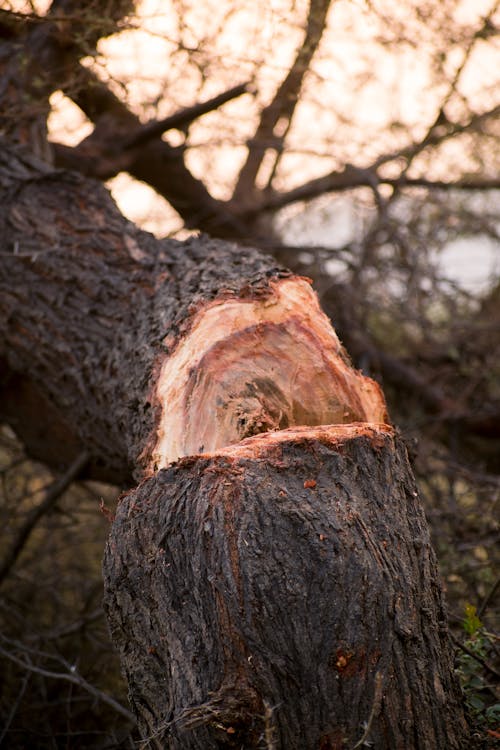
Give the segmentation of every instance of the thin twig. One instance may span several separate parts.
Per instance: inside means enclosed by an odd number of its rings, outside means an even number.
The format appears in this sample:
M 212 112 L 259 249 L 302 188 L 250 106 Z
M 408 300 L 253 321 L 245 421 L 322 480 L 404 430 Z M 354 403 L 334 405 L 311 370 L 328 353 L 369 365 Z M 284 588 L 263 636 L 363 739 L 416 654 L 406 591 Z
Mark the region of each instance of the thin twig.
M 500 575 L 496 580 L 491 588 L 484 598 L 480 606 L 477 614 L 480 619 L 486 610 L 489 604 L 492 600 L 500 586 Z
M 41 517 L 51 509 L 67 488 L 79 475 L 89 460 L 89 455 L 86 451 L 82 451 L 77 457 L 64 474 L 51 484 L 47 490 L 44 498 L 36 507 L 31 510 L 26 519 L 17 533 L 0 566 L 0 584 L 4 581 L 19 556 L 31 534 Z
M 15 656 L 0 646 L 0 653 L 5 657 L 27 671 L 52 679 L 62 680 L 78 686 L 86 691 L 95 698 L 112 707 L 115 711 L 123 716 L 128 720 L 135 723 L 135 719 L 134 715 L 114 699 L 88 682 L 77 672 L 75 668 L 71 668 L 71 673 L 55 672 L 41 668 L 29 663 L 22 659 Z
M 367 739 L 370 733 L 374 718 L 379 712 L 381 703 L 382 695 L 383 675 L 382 670 L 379 669 L 375 675 L 374 684 L 374 692 L 372 708 L 362 736 L 352 748 L 352 750 L 355 750 L 363 745 Z
M 0 746 L 7 734 L 11 724 L 18 709 L 27 687 L 30 677 L 30 673 L 26 673 L 24 677 L 22 682 L 21 687 L 15 700 L 11 708 L 9 715 L 6 720 L 5 724 L 0 735 Z
M 499 672 L 482 658 L 466 646 L 457 638 L 451 633 L 451 638 L 455 645 L 472 658 L 482 665 L 485 670 L 498 679 L 500 679 L 500 672 Z
M 192 121 L 209 112 L 216 110 L 225 103 L 251 91 L 250 90 L 251 82 L 249 81 L 238 85 L 208 100 L 183 109 L 161 120 L 153 121 L 142 126 L 135 132 L 130 135 L 121 146 L 124 149 L 131 149 L 140 146 L 161 135 L 168 130 L 173 129 L 181 129 L 189 125 Z

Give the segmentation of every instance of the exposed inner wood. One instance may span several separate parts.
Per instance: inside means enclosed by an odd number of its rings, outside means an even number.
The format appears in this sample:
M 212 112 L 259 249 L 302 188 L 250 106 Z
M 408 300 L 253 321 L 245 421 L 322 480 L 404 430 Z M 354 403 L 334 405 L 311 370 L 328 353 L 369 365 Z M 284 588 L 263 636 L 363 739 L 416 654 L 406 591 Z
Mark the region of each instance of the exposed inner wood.
M 295 278 L 273 282 L 273 295 L 265 299 L 220 299 L 202 309 L 197 315 L 189 333 L 163 365 L 157 386 L 157 394 L 162 410 L 152 468 L 159 469 L 182 456 L 211 452 L 257 434 L 302 425 L 308 426 L 363 422 L 383 423 L 387 421 L 386 404 L 378 385 L 352 368 L 328 319 L 320 309 L 317 297 L 306 280 Z
M 386 436 L 394 436 L 394 428 L 387 424 L 379 423 L 353 422 L 355 423 L 312 426 L 298 426 L 267 434 L 260 434 L 245 439 L 238 443 L 221 448 L 213 452 L 210 456 L 223 456 L 229 459 L 256 459 L 269 457 L 275 448 L 279 449 L 281 444 L 293 442 L 298 444 L 310 441 L 316 441 L 333 447 L 344 442 L 365 436 L 376 447 L 382 444 Z

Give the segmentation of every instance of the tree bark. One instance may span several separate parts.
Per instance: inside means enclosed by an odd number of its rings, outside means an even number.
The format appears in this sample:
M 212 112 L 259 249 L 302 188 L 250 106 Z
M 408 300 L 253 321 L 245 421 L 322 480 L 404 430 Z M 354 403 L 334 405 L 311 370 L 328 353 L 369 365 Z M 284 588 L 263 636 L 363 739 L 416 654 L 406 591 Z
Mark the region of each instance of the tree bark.
M 319 428 L 298 428 L 259 436 L 209 455 L 185 458 L 147 480 L 123 499 L 109 540 L 104 563 L 107 613 L 129 684 L 132 704 L 139 718 L 142 733 L 156 748 L 268 748 L 294 750 L 354 748 L 369 744 L 376 748 L 460 748 L 467 738 L 453 673 L 443 603 L 426 524 L 403 445 L 390 427 L 356 424 Z
M 142 476 L 183 455 L 219 447 L 257 432 L 289 425 L 355 421 L 385 421 L 385 402 L 375 383 L 353 371 L 307 280 L 295 277 L 259 251 L 198 237 L 184 243 L 168 240 L 158 241 L 123 218 L 101 184 L 46 165 L 5 146 L 0 152 L 0 216 L 2 260 L 0 268 L 0 355 L 3 359 L 3 380 L 9 400 L 2 413 L 29 443 L 33 452 L 45 458 L 73 457 L 85 446 L 91 446 L 95 473 L 123 482 L 133 473 Z M 39 423 L 48 418 L 54 423 L 52 456 L 46 432 L 37 432 Z M 29 413 L 21 410 L 29 398 Z
M 72 460 L 83 447 L 89 454 L 90 474 L 130 484 L 132 474 L 145 480 L 121 502 L 105 557 L 106 607 L 144 737 L 157 747 L 353 748 L 372 741 L 377 748 L 459 747 L 466 732 L 454 677 L 439 584 L 425 522 L 402 445 L 388 425 L 384 399 L 377 385 L 354 370 L 309 284 L 255 250 L 200 237 L 184 243 L 154 238 L 125 221 L 99 183 L 50 167 L 4 143 L 0 149 L 0 309 L 1 413 L 25 438 L 31 451 L 55 462 Z

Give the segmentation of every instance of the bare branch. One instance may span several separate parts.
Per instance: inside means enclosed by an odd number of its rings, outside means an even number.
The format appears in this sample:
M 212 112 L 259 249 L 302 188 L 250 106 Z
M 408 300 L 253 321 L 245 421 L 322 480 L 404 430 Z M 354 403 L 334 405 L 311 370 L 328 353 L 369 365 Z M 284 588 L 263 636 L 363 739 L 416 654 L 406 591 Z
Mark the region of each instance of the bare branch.
M 27 144 L 45 159 L 51 160 L 47 148 L 45 123 L 50 93 L 59 88 L 76 103 L 95 124 L 95 131 L 74 150 L 58 144 L 53 146 L 52 152 L 56 165 L 77 170 L 102 180 L 125 170 L 138 179 L 149 184 L 176 209 L 189 227 L 199 228 L 212 234 L 234 238 L 246 236 L 249 232 L 242 222 L 232 215 L 224 203 L 213 198 L 202 182 L 194 177 L 185 165 L 183 149 L 173 147 L 159 139 L 150 143 L 151 133 L 129 109 L 91 71 L 80 65 L 80 59 L 103 34 L 103 23 L 99 23 L 99 3 L 93 3 L 86 13 L 78 15 L 82 4 L 54 2 L 45 23 L 33 24 L 22 47 L 18 43 L 5 57 L 9 65 L 9 79 L 14 85 L 4 87 L 10 97 L 9 102 L 3 102 L 3 117 L 19 141 Z M 22 89 L 24 80 L 32 81 L 41 66 L 44 86 L 36 89 L 33 108 L 26 108 Z M 244 92 L 238 87 L 222 94 L 219 98 L 199 105 L 198 117 L 205 108 L 216 106 Z M 113 0 L 109 21 L 114 24 L 131 7 L 127 0 Z M 197 114 L 192 109 L 178 114 L 177 126 Z M 69 16 L 65 22 L 51 23 L 50 12 L 60 16 L 60 9 Z M 140 150 L 134 150 L 133 143 L 124 149 L 123 143 L 129 137 L 138 138 L 137 145 L 143 144 Z M 27 58 L 30 65 L 27 76 L 18 74 Z M 168 124 L 163 123 L 162 132 Z
M 500 105 L 496 105 L 493 109 L 480 113 L 472 114 L 468 121 L 464 123 L 460 122 L 451 122 L 446 119 L 442 121 L 434 123 L 431 131 L 421 140 L 408 145 L 394 152 L 382 155 L 376 159 L 372 166 L 373 168 L 377 169 L 382 165 L 400 158 L 411 159 L 426 148 L 430 146 L 436 146 L 453 137 L 468 131 L 472 131 L 478 129 L 485 121 L 496 118 L 500 113 Z
M 312 180 L 299 187 L 285 193 L 275 193 L 266 200 L 263 206 L 257 210 L 275 210 L 298 201 L 307 201 L 324 194 L 349 190 L 359 187 L 373 187 L 373 171 L 369 169 L 358 168 L 348 164 L 343 172 L 333 172 L 323 177 Z M 379 178 L 378 183 L 396 187 L 421 187 L 431 190 L 457 190 L 484 191 L 500 189 L 500 178 L 494 179 L 461 179 L 454 181 L 431 180 L 424 177 L 410 178 L 404 176 L 396 178 Z
M 371 186 L 374 178 L 374 173 L 368 169 L 357 167 L 347 163 L 343 171 L 334 171 L 322 177 L 313 179 L 294 189 L 283 193 L 277 192 L 272 193 L 257 210 L 276 210 L 297 201 L 306 201 L 326 193 L 342 191 L 362 186 Z
M 75 685 L 83 689 L 98 700 L 112 707 L 115 711 L 123 716 L 129 721 L 135 723 L 135 718 L 133 714 L 124 707 L 117 701 L 90 683 L 72 666 L 68 667 L 69 672 L 56 672 L 39 667 L 23 659 L 16 657 L 6 649 L 0 647 L 0 652 L 3 656 L 27 671 L 51 679 L 55 679 L 65 681 Z M 22 644 L 19 645 L 23 648 Z
M 234 238 L 247 236 L 249 232 L 241 220 L 232 215 L 226 204 L 212 197 L 201 180 L 194 177 L 185 164 L 183 149 L 173 147 L 161 139 L 148 142 L 140 149 L 125 151 L 120 147 L 121 138 L 142 129 L 140 121 L 89 69 L 80 68 L 78 75 L 78 87 L 71 83 L 64 91 L 96 125 L 95 131 L 75 148 L 53 143 L 55 162 L 57 166 L 76 170 L 99 179 L 107 179 L 120 171 L 128 171 L 131 176 L 148 184 L 169 202 L 184 220 L 186 226 L 200 229 L 217 236 Z
M 272 141 L 278 156 L 282 147 L 283 141 L 290 124 L 297 105 L 302 84 L 311 62 L 321 40 L 325 27 L 327 15 L 331 4 L 331 0 L 311 0 L 306 31 L 303 42 L 287 75 L 279 87 L 272 101 L 262 111 L 259 124 L 254 135 L 249 143 L 249 149 L 247 159 L 240 172 L 233 199 L 237 202 L 241 200 L 245 202 L 255 189 L 255 181 L 266 151 L 266 143 Z M 274 132 L 279 120 L 285 120 L 287 125 L 285 132 L 280 135 Z
M 403 177 L 395 179 L 381 179 L 381 183 L 393 186 L 412 187 L 422 187 L 434 190 L 460 190 L 483 191 L 500 189 L 500 178 L 484 179 L 480 178 L 472 179 L 461 179 L 454 181 L 431 180 L 421 177 L 413 178 L 409 178 Z
M 380 156 L 369 167 L 360 167 L 349 164 L 341 171 L 334 171 L 321 177 L 313 179 L 295 189 L 282 193 L 274 192 L 263 201 L 258 210 L 274 210 L 301 200 L 309 200 L 325 193 L 342 191 L 362 186 L 373 188 L 374 181 L 396 187 L 425 187 L 431 189 L 444 189 L 485 190 L 500 188 L 500 178 L 462 179 L 448 182 L 423 178 L 407 178 L 404 169 L 398 178 L 385 178 L 380 176 L 377 170 L 382 165 L 400 158 L 412 159 L 418 153 L 430 146 L 435 146 L 456 135 L 477 129 L 485 122 L 496 118 L 500 113 L 500 105 L 496 105 L 493 109 L 472 115 L 466 123 L 448 123 L 440 126 L 440 130 L 423 141 L 409 145 L 397 151 Z
M 215 110 L 227 102 L 240 96 L 250 91 L 250 82 L 246 82 L 238 85 L 208 100 L 183 109 L 161 120 L 148 123 L 140 127 L 138 131 L 132 134 L 123 141 L 122 149 L 130 149 L 141 146 L 171 129 L 183 129 L 196 119 L 207 113 Z
M 500 588 L 500 576 L 498 576 L 496 580 L 493 584 L 484 598 L 478 611 L 478 617 L 481 618 L 484 614 L 489 605 L 494 599 L 497 592 Z
M 450 123 L 446 114 L 446 108 L 453 96 L 456 92 L 464 70 L 471 56 L 477 41 L 482 38 L 489 28 L 491 24 L 491 18 L 498 8 L 499 2 L 496 0 L 489 13 L 483 18 L 480 26 L 470 38 L 467 43 L 464 50 L 462 59 L 449 83 L 448 88 L 442 101 L 435 119 L 420 142 L 422 148 L 426 147 L 435 135 L 439 135 L 439 132 L 443 125 L 449 125 Z M 407 155 L 405 164 L 401 172 L 398 185 L 395 186 L 394 197 L 398 189 L 402 184 L 401 180 L 408 172 L 416 156 L 420 153 L 421 149 L 415 149 L 411 154 Z
M 3 582 L 22 551 L 32 532 L 41 518 L 50 510 L 68 487 L 79 475 L 89 460 L 89 456 L 84 450 L 75 460 L 63 475 L 52 484 L 48 489 L 43 500 L 34 508 L 30 512 L 21 527 L 17 532 L 12 543 L 6 553 L 0 567 L 0 584 Z

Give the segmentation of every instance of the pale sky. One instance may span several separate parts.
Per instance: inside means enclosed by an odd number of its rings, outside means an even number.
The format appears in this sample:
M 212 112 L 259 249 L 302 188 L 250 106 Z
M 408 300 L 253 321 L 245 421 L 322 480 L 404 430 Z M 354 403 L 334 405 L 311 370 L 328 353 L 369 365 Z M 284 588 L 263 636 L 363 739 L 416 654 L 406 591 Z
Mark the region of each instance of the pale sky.
M 143 0 L 134 27 L 100 42 L 98 58 L 86 61 L 104 80 L 117 79 L 114 89 L 144 121 L 165 116 L 254 76 L 259 89 L 258 97 L 246 95 L 201 118 L 190 129 L 188 164 L 194 175 L 203 179 L 214 196 L 229 199 L 233 182 L 245 157 L 245 140 L 252 135 L 260 108 L 267 103 L 289 66 L 302 39 L 302 27 L 308 3 L 301 0 Z M 459 44 L 449 46 L 439 62 L 443 68 L 443 81 L 436 80 L 437 41 L 448 24 L 459 35 L 466 35 L 493 8 L 493 0 L 456 0 L 452 18 L 443 14 L 447 4 L 435 2 L 429 19 L 420 18 L 427 4 L 411 0 L 375 0 L 370 4 L 380 13 L 368 13 L 364 0 L 338 0 L 332 4 L 327 27 L 304 89 L 287 142 L 291 152 L 282 160 L 277 186 L 284 190 L 343 166 L 346 161 L 364 165 L 380 154 L 422 136 L 435 115 L 445 89 L 445 74 L 453 74 L 461 65 L 464 57 Z M 480 40 L 461 73 L 457 93 L 450 98 L 449 111 L 459 113 L 465 101 L 480 110 L 487 108 L 500 89 L 500 44 Z M 108 184 L 122 211 L 135 222 L 156 234 L 176 233 L 183 224 L 173 209 L 149 187 L 121 173 Z M 93 129 L 80 110 L 58 91 L 51 98 L 53 110 L 49 121 L 50 137 L 72 146 Z M 454 168 L 463 170 L 463 145 L 451 142 L 441 149 L 441 157 L 424 166 L 426 176 L 452 179 Z M 302 230 L 323 243 L 332 223 L 321 208 L 310 207 L 313 220 Z M 330 199 L 339 238 L 350 231 L 345 198 Z M 164 137 L 172 143 L 179 142 L 180 135 L 174 130 Z M 38 0 L 34 4 L 41 12 L 49 2 Z M 408 43 L 400 42 L 404 33 L 408 33 Z M 389 44 L 393 35 L 398 41 L 396 46 Z M 398 125 L 388 130 L 389 121 Z

